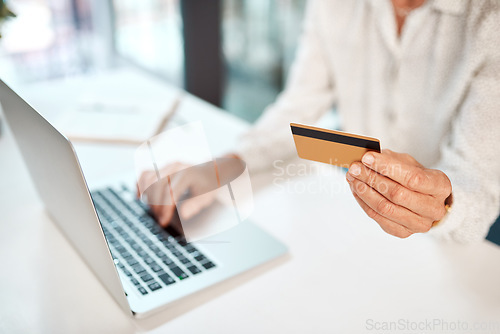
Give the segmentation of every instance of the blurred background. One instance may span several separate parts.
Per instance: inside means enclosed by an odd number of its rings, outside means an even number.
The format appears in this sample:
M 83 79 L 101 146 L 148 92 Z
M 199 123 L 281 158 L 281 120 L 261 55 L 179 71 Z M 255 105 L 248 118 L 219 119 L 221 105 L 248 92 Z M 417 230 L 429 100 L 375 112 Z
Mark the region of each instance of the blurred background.
M 12 0 L 3 2 L 17 15 L 2 25 L 0 44 L 0 77 L 24 83 L 40 82 L 64 78 L 93 74 L 117 67 L 135 67 L 154 75 L 176 86 L 184 88 L 190 92 L 252 123 L 274 99 L 283 86 L 295 52 L 306 0 L 82 0 Z

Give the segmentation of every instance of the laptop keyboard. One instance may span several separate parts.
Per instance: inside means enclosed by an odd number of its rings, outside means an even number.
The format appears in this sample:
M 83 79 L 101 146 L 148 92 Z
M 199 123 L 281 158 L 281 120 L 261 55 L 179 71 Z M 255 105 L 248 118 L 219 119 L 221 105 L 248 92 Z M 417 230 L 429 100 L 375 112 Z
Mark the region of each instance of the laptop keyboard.
M 140 294 L 145 295 L 164 288 L 210 269 L 216 266 L 211 260 L 191 244 L 185 242 L 185 239 L 179 236 L 175 236 L 159 226 L 147 212 L 147 207 L 137 199 L 124 200 L 132 196 L 125 187 L 120 190 L 109 188 L 92 192 L 92 198 L 116 266 L 130 281 Z M 121 196 L 121 192 L 124 192 L 125 196 Z

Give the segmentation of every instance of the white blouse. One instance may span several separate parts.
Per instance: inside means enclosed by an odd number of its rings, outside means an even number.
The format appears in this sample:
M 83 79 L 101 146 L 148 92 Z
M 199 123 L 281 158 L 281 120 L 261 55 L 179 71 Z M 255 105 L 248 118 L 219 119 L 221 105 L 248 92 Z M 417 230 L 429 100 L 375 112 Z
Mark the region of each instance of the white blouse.
M 254 171 L 270 166 L 274 160 L 287 158 L 294 151 L 289 122 L 313 124 L 334 105 L 337 109 L 343 130 L 380 138 L 382 147 L 410 154 L 426 167 L 439 169 L 446 173 L 452 182 L 454 200 L 452 209 L 438 226 L 432 229 L 432 233 L 463 242 L 483 239 L 499 214 L 500 201 L 500 5 L 498 0 L 429 0 L 421 7 L 411 12 L 398 38 L 391 0 L 311 0 L 308 5 L 299 49 L 285 89 L 249 132 L 243 136 L 237 153 L 246 161 L 250 169 Z

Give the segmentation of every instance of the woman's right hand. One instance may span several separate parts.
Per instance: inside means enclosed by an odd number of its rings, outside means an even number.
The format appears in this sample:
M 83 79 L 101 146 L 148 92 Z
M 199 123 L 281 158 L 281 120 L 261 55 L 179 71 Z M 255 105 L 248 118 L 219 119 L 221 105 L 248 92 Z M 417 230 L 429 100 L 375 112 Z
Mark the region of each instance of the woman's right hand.
M 216 197 L 216 189 L 229 182 L 243 172 L 245 165 L 243 161 L 234 155 L 230 155 L 198 165 L 192 166 L 182 163 L 175 163 L 165 166 L 157 172 L 149 170 L 142 173 L 137 183 L 137 196 L 144 200 L 150 207 L 158 223 L 163 227 L 167 227 L 173 219 L 176 208 L 181 219 L 189 219 L 213 203 Z

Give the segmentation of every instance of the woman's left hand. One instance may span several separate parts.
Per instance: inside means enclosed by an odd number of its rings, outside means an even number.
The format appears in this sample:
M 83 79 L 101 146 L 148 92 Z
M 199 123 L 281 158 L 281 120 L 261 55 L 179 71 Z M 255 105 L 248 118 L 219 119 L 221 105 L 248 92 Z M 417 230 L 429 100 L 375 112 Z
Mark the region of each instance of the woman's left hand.
M 451 194 L 452 189 L 450 180 L 442 171 L 425 168 L 410 155 L 398 153 L 388 150 L 383 150 L 382 153 L 368 152 L 364 155 L 361 162 L 356 162 L 351 165 L 346 177 L 354 197 L 369 217 L 375 220 L 385 232 L 404 239 L 415 233 L 421 233 L 429 231 L 435 221 L 441 220 L 446 215 L 445 201 Z

